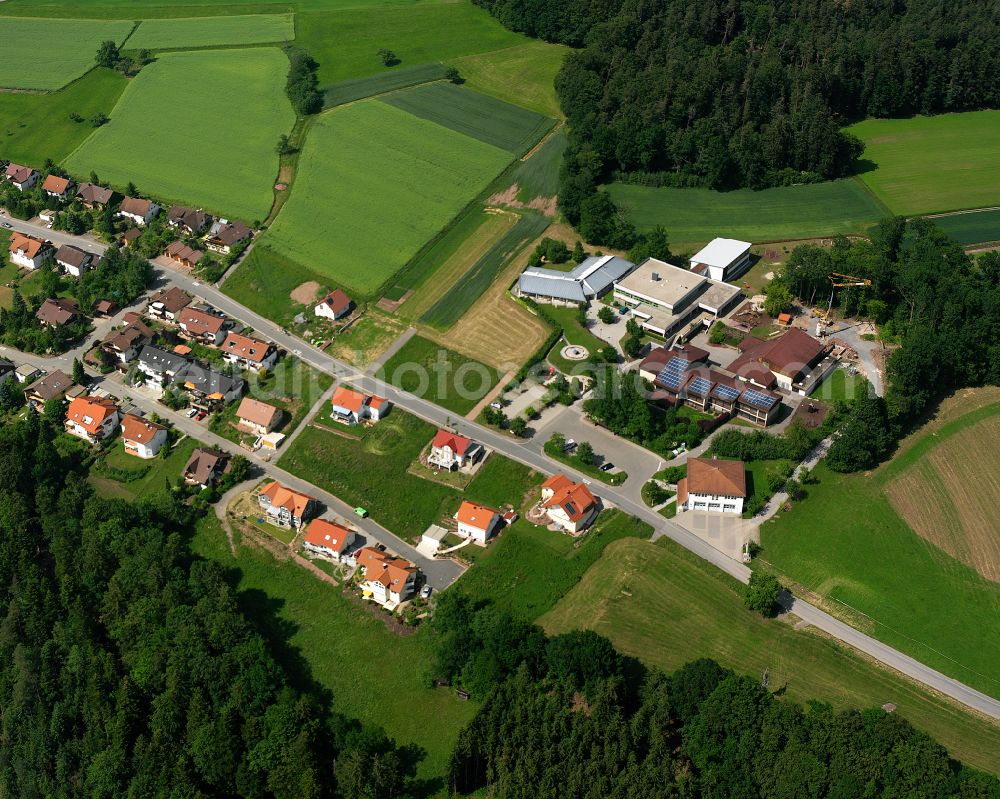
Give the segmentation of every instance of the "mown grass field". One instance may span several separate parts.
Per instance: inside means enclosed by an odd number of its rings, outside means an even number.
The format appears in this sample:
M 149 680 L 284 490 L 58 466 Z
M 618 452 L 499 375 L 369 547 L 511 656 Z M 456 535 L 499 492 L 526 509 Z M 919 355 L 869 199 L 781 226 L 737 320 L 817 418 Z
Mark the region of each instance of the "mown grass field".
M 101 42 L 109 39 L 121 44 L 132 30 L 134 23 L 127 21 L 105 20 L 66 20 L 0 17 L 0 86 L 7 88 L 39 90 L 55 90 L 80 77 L 94 65 L 94 57 Z
M 417 396 L 433 402 L 464 417 L 495 386 L 499 378 L 497 372 L 481 363 L 458 353 L 447 349 L 421 336 L 414 336 L 380 368 L 378 376 L 387 382 Z
M 104 496 L 133 500 L 144 497 L 150 493 L 164 489 L 167 481 L 176 486 L 180 481 L 181 473 L 191 453 L 201 443 L 191 438 L 186 438 L 178 443 L 166 457 L 161 456 L 151 459 L 141 459 L 125 452 L 123 443 L 119 437 L 109 449 L 104 457 L 108 465 L 129 474 L 129 479 L 124 479 L 102 472 L 97 468 L 91 470 L 89 480 L 98 492 Z
M 562 114 L 554 86 L 554 81 L 569 48 L 536 40 L 499 50 L 461 57 L 448 62 L 457 68 L 469 87 L 553 118 L 561 118 Z
M 871 390 L 870 384 L 864 376 L 857 374 L 851 374 L 846 369 L 838 368 L 833 371 L 818 385 L 812 391 L 809 397 L 830 402 L 839 400 L 844 401 L 850 401 L 862 396 L 862 392 Z
M 554 124 L 552 119 L 504 101 L 447 82 L 437 82 L 393 93 L 382 98 L 383 102 L 440 125 L 516 155 L 520 155 L 531 149 Z
M 295 38 L 293 14 L 261 14 L 240 16 L 200 17 L 143 20 L 129 39 L 127 45 L 128 50 L 148 49 L 199 48 L 223 45 L 242 45 L 286 42 Z
M 326 109 L 350 102 L 433 81 L 442 80 L 445 76 L 445 66 L 437 62 L 407 67 L 399 67 L 369 76 L 344 80 L 324 88 L 324 102 Z
M 265 239 L 270 246 L 353 292 L 369 296 L 400 270 L 428 239 L 447 224 L 510 161 L 509 153 L 377 101 L 364 101 L 328 112 L 312 124 L 299 164 L 296 186 Z
M 5 158 L 40 167 L 50 158 L 60 162 L 87 139 L 95 131 L 90 121 L 98 112 L 109 116 L 127 83 L 125 78 L 110 69 L 97 68 L 57 92 L 42 94 L 18 92 L 0 92 L 0 148 Z M 83 122 L 75 122 L 69 117 L 72 112 L 82 117 Z
M 966 412 L 915 434 L 892 460 L 870 474 L 837 475 L 821 464 L 814 471 L 819 484 L 807 486 L 808 498 L 761 527 L 763 558 L 795 583 L 819 596 L 827 609 L 845 614 L 869 633 L 937 669 L 993 696 L 1000 696 L 1000 586 L 977 573 L 973 567 L 946 553 L 945 546 L 975 565 L 983 564 L 996 544 L 995 513 L 981 520 L 982 505 L 951 511 L 957 503 L 973 501 L 957 481 L 960 469 L 973 469 L 976 485 L 988 496 L 996 479 L 995 457 L 987 453 L 978 461 L 968 452 L 969 467 L 947 461 L 947 450 L 934 451 L 946 442 L 967 443 L 981 423 L 1000 414 L 1000 404 L 995 400 L 980 407 L 970 406 Z M 943 492 L 934 486 L 934 497 L 950 503 L 934 511 L 944 528 L 921 526 L 926 539 L 914 532 L 889 501 L 896 479 L 896 500 L 907 514 L 915 514 L 931 499 L 912 496 L 907 482 L 936 480 L 926 470 L 925 462 L 945 472 L 939 476 L 960 493 Z
M 935 217 L 931 220 L 949 236 L 963 245 L 969 245 L 1000 241 L 1000 210 L 983 211 L 953 214 L 945 216 Z
M 868 119 L 846 129 L 864 141 L 863 164 L 876 167 L 860 174 L 860 178 L 895 214 L 912 215 L 996 205 L 1000 204 L 1000 111 L 988 110 L 905 119 Z
M 380 619 L 351 604 L 337 587 L 321 581 L 290 561 L 278 560 L 260 549 L 240 545 L 234 558 L 214 514 L 209 514 L 201 523 L 191 546 L 197 554 L 216 561 L 232 571 L 238 583 L 240 607 L 267 638 L 277 659 L 296 680 L 314 681 L 331 693 L 333 710 L 370 726 L 383 728 L 399 745 L 413 744 L 426 754 L 418 766 L 418 776 L 432 782 L 443 780 L 458 732 L 475 714 L 477 703 L 459 701 L 451 690 L 431 688 L 428 664 L 432 653 L 431 642 L 425 632 L 403 637 L 389 631 Z M 428 734 L 428 720 L 433 720 L 433 734 Z
M 104 179 L 123 188 L 130 180 L 141 190 L 168 201 L 183 201 L 229 217 L 251 221 L 266 217 L 273 200 L 273 183 L 278 171 L 277 138 L 294 125 L 294 114 L 284 92 L 284 76 L 287 71 L 287 57 L 277 47 L 163 54 L 131 81 L 111 114 L 111 121 L 101 128 L 65 161 L 66 168 L 81 176 L 95 170 Z
M 631 538 L 612 543 L 577 585 L 540 622 L 550 634 L 576 629 L 592 629 L 610 638 L 619 650 L 668 672 L 698 657 L 710 657 L 731 669 L 757 677 L 767 668 L 771 691 L 781 690 L 791 699 L 800 703 L 813 699 L 832 703 L 836 709 L 877 707 L 888 701 L 896 704 L 898 713 L 939 740 L 955 756 L 972 765 L 995 772 L 1000 771 L 1000 729 L 884 669 L 871 665 L 852 651 L 808 630 L 796 631 L 789 624 L 765 619 L 745 609 L 736 582 L 667 539 L 655 544 Z M 459 585 L 475 576 L 472 570 Z
M 724 231 L 726 236 L 755 241 L 777 241 L 861 232 L 886 214 L 867 191 L 854 179 L 846 179 L 824 183 L 768 189 L 761 191 L 741 190 L 718 192 L 706 189 L 672 188 L 655 188 L 614 183 L 607 188 L 612 197 L 625 211 L 629 218 L 639 229 L 647 230 L 659 225 L 666 227 L 673 249 L 677 252 L 696 249 Z

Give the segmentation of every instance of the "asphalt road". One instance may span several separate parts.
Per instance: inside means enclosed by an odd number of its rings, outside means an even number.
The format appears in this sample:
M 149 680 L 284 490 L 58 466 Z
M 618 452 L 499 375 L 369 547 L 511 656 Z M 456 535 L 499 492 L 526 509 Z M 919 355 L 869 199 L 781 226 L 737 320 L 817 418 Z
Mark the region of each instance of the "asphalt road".
M 259 333 L 298 356 L 309 365 L 352 383 L 362 390 L 388 397 L 394 404 L 437 426 L 451 425 L 461 434 L 469 436 L 489 447 L 546 475 L 561 471 L 581 481 L 587 477 L 531 449 L 511 436 L 456 417 L 439 406 L 402 391 L 329 356 L 229 298 L 213 287 L 202 284 L 190 275 L 155 266 L 162 285 L 176 285 L 201 297 L 228 315 L 254 327 Z M 818 629 L 918 682 L 994 719 L 1000 719 L 1000 701 L 947 676 L 838 620 L 802 599 L 787 597 L 786 609 Z M 745 565 L 729 558 L 686 530 L 611 487 L 590 485 L 593 491 L 604 501 L 649 523 L 662 534 L 744 583 L 749 581 L 750 571 Z M 429 561 L 384 528 L 364 523 L 363 530 L 379 540 L 384 536 L 388 547 L 418 564 L 434 587 L 447 585 L 459 576 L 460 566 L 447 561 Z M 105 249 L 91 239 L 70 236 L 16 220 L 9 220 L 16 230 L 47 238 L 57 243 L 73 243 L 96 253 Z M 351 511 L 341 501 L 272 465 L 256 460 L 267 473 L 326 501 L 338 512 Z M 170 419 L 181 429 L 214 444 L 201 424 L 194 433 L 189 431 L 190 421 L 180 414 L 173 414 L 157 404 L 157 413 Z

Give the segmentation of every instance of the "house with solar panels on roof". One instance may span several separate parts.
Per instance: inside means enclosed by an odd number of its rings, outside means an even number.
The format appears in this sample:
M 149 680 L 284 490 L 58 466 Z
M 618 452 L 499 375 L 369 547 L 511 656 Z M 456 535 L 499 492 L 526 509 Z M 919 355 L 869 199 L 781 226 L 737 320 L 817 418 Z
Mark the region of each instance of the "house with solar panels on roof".
M 519 277 L 515 292 L 516 296 L 529 298 L 537 302 L 560 305 L 585 305 L 592 300 L 603 297 L 612 290 L 614 283 L 627 275 L 637 266 L 633 263 L 617 256 L 593 256 L 586 259 L 572 270 L 567 272 L 539 267 L 529 267 Z

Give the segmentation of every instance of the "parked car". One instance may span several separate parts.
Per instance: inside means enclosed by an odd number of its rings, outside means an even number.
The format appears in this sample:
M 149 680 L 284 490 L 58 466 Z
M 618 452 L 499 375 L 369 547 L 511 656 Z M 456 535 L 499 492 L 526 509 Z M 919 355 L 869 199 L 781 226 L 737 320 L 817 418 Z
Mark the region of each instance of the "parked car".
M 421 598 L 425 599 L 429 599 L 432 592 L 432 588 L 429 584 L 425 584 L 422 588 L 420 592 Z
M 191 408 L 186 412 L 186 416 L 189 418 L 193 418 L 198 412 L 196 408 Z
M 571 439 L 567 439 L 564 445 L 564 451 L 569 452 L 573 451 L 577 446 L 577 444 L 574 439 L 570 438 Z
M 196 417 L 195 415 L 195 420 L 197 421 L 201 421 L 205 419 L 207 414 L 203 411 L 198 411 Z
M 612 471 L 615 467 L 614 463 L 608 462 L 603 464 L 599 469 L 603 472 L 608 472 Z
M 502 410 L 504 406 L 501 401 L 494 401 L 490 403 L 490 408 L 497 410 Z
M 368 512 L 365 508 L 361 507 L 356 507 L 354 510 L 355 514 L 361 518 L 368 518 Z
M 7 229 L 11 229 L 12 228 L 12 224 L 7 222 L 3 222 L 3 227 Z

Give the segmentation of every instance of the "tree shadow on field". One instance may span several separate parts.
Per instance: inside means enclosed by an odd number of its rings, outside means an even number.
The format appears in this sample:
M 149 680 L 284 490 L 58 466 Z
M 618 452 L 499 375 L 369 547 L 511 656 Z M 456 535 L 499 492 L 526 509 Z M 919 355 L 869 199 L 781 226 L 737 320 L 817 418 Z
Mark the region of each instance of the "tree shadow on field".
M 878 164 L 870 159 L 865 158 L 855 159 L 852 165 L 850 175 L 852 176 L 856 176 L 875 171 L 879 168 Z

